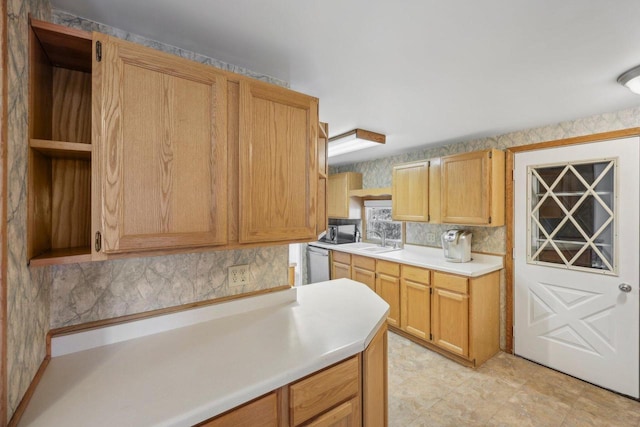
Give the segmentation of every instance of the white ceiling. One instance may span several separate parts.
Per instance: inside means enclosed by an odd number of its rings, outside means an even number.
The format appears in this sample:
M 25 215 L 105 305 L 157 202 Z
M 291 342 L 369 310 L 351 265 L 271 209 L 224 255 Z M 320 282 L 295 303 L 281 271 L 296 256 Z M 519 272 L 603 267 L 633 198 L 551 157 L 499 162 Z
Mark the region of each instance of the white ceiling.
M 331 136 L 359 127 L 388 135 L 386 146 L 345 155 L 330 161 L 332 165 L 386 156 L 426 145 L 436 145 L 544 125 L 640 105 L 640 97 L 615 83 L 619 74 L 640 63 L 640 0 L 395 0 L 73 0 L 51 0 L 56 8 L 290 82 L 291 88 L 320 98 L 320 120 L 328 122 Z

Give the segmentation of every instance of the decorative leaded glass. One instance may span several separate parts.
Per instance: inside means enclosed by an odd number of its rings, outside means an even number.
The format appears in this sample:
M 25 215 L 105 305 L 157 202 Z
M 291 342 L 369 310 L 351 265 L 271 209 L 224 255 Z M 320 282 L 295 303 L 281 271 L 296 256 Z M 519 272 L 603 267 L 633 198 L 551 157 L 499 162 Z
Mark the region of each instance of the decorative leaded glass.
M 530 192 L 528 198 L 529 229 L 528 234 L 528 262 L 549 264 L 566 268 L 615 274 L 617 270 L 615 258 L 615 211 L 616 159 L 606 159 L 596 161 L 528 167 L 528 179 Z

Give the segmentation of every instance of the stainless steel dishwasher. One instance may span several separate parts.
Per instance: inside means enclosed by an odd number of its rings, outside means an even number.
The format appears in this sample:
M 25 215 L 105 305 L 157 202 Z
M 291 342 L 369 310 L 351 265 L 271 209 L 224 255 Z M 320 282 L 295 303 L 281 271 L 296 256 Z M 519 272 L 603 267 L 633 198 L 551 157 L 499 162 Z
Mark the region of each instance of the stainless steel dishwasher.
M 308 278 L 308 283 L 313 283 L 330 280 L 330 271 L 329 250 L 309 245 L 307 245 Z

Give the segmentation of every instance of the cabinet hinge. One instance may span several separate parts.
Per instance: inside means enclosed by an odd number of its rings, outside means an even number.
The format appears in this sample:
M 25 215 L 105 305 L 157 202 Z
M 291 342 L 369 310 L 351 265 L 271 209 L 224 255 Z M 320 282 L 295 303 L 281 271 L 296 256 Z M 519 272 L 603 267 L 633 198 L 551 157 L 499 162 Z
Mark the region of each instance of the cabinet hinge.
M 430 168 L 431 164 L 431 163 L 430 159 L 427 163 L 428 168 Z
M 433 288 L 429 288 L 430 295 L 431 294 L 433 294 Z
M 96 60 L 97 62 L 101 62 L 102 56 L 102 43 L 99 41 L 97 41 L 96 44 Z
M 492 220 L 492 218 L 493 217 L 489 216 L 488 221 L 489 224 L 491 224 Z
M 427 220 L 429 223 L 430 219 L 430 214 L 428 214 L 427 216 Z
M 488 154 L 488 158 L 491 159 L 492 159 L 492 151 L 489 151 Z
M 101 248 L 101 232 L 99 231 L 98 230 L 95 234 L 95 248 L 96 252 L 100 252 Z
M 433 340 L 433 336 L 430 332 L 429 336 L 429 340 L 432 341 Z

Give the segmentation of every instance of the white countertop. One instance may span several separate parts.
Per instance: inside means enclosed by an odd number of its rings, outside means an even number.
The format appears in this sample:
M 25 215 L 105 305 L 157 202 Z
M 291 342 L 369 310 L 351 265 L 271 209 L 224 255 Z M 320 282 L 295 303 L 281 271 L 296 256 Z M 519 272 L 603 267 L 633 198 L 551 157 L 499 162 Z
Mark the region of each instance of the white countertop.
M 189 426 L 216 415 L 364 350 L 386 318 L 390 306 L 364 285 L 345 278 L 200 308 L 57 338 L 52 343 L 52 358 L 20 422 L 19 426 Z
M 478 277 L 499 270 L 503 268 L 503 256 L 472 253 L 472 261 L 464 263 L 456 263 L 445 261 L 442 248 L 436 248 L 413 245 L 405 245 L 404 249 L 400 250 L 373 254 L 362 251 L 362 245 L 358 243 L 338 244 L 331 244 L 318 242 L 314 242 L 309 245 L 364 256 L 420 267 L 427 268 L 470 277 Z

